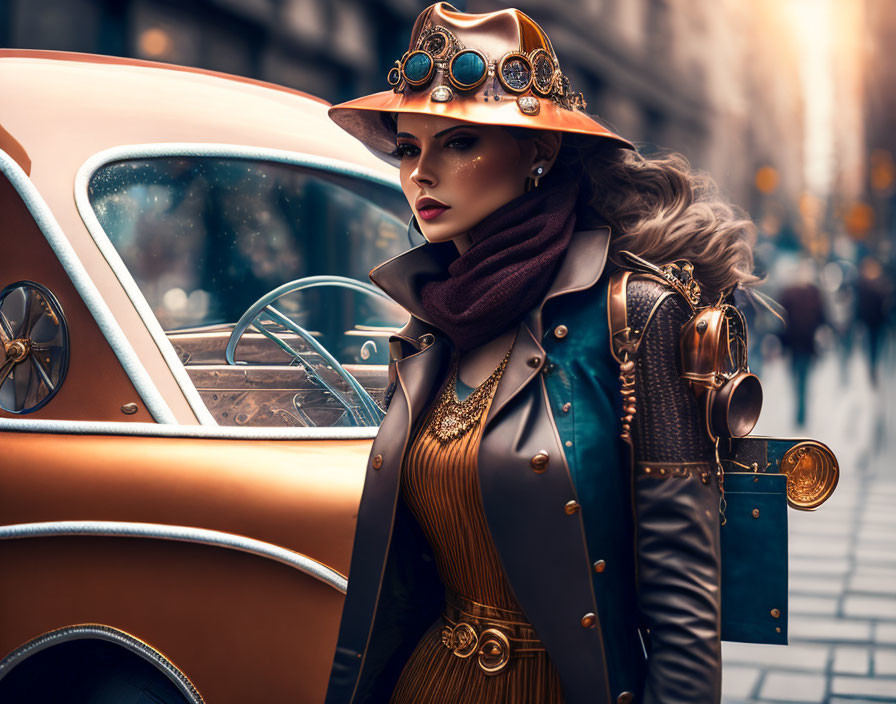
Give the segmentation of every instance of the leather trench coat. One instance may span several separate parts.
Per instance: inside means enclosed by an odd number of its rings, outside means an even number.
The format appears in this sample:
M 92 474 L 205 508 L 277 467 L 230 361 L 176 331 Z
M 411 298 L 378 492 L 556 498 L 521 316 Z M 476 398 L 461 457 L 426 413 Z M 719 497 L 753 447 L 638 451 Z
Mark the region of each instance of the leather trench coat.
M 649 676 L 636 572 L 633 478 L 625 446 L 620 439 L 619 368 L 610 354 L 605 266 L 610 233 L 607 227 L 575 232 L 567 253 L 544 300 L 519 327 L 509 359 L 486 419 L 478 460 L 482 501 L 486 519 L 508 580 L 518 602 L 542 640 L 561 679 L 567 704 L 656 701 L 708 702 L 718 699 L 718 673 L 699 672 L 720 665 L 711 658 L 698 658 L 697 666 L 672 675 L 676 654 L 665 665 L 666 670 Z M 359 512 L 345 605 L 326 702 L 387 702 L 402 668 L 423 632 L 439 617 L 445 596 L 428 544 L 399 496 L 401 464 L 411 435 L 447 375 L 452 353 L 452 342 L 426 319 L 418 290 L 429 277 L 438 276 L 456 254 L 453 243 L 421 245 L 372 270 L 371 279 L 411 313 L 410 323 L 391 340 L 395 391 L 371 452 Z M 679 646 L 689 649 L 696 641 L 717 640 L 718 609 L 712 585 L 694 590 L 678 583 L 674 599 L 685 605 L 672 616 Z M 710 539 L 708 546 L 685 548 L 677 556 L 666 543 L 653 546 L 672 560 L 689 561 L 688 551 L 719 549 Z M 669 572 L 677 583 L 682 569 L 673 565 Z M 645 691 L 645 679 L 654 681 L 653 692 Z M 676 681 L 698 679 L 677 689 Z M 664 692 L 669 676 L 674 686 Z

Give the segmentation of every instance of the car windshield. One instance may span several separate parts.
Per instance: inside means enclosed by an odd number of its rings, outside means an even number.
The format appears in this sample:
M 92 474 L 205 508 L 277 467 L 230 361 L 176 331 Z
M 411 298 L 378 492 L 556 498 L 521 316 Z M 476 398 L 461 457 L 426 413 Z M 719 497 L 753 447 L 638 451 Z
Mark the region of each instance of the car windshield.
M 389 332 L 405 323 L 408 315 L 390 300 L 369 291 L 368 271 L 409 247 L 406 224 L 411 212 L 397 187 L 357 175 L 292 164 L 239 158 L 170 156 L 121 160 L 104 165 L 89 179 L 88 194 L 94 213 L 176 350 L 218 423 L 258 425 L 368 425 L 374 423 L 375 407 L 357 391 L 356 381 L 379 403 L 385 388 Z M 259 298 L 289 282 L 318 276 L 345 277 L 334 283 L 290 293 L 273 300 L 279 319 L 262 316 L 248 326 L 230 360 L 225 353 L 234 325 Z

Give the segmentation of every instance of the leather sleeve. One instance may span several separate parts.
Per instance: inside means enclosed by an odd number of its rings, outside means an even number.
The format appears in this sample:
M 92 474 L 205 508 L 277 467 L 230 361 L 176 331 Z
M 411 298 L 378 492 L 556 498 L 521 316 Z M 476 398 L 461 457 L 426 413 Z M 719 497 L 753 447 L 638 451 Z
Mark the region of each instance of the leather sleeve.
M 656 282 L 632 281 L 628 287 L 629 321 L 633 328 L 643 331 L 636 361 L 636 412 L 632 428 L 638 569 L 638 603 L 649 636 L 648 670 L 644 695 L 644 704 L 708 704 L 720 701 L 721 673 L 720 624 L 720 527 L 718 483 L 711 462 L 715 452 L 700 422 L 697 401 L 678 373 L 679 331 L 691 314 L 686 302 Z

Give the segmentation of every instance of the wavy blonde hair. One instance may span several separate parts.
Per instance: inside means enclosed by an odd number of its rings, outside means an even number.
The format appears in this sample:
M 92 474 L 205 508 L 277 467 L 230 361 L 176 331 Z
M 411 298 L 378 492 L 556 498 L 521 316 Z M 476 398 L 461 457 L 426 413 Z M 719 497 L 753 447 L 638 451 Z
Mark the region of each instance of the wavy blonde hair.
M 613 233 L 610 243 L 610 258 L 616 265 L 624 265 L 618 253 L 627 250 L 658 266 L 684 258 L 694 264 L 694 273 L 707 299 L 716 299 L 721 292 L 730 292 L 735 286 L 750 287 L 761 280 L 753 274 L 753 246 L 757 227 L 743 212 L 734 208 L 721 197 L 715 183 L 707 174 L 692 169 L 684 155 L 669 152 L 652 158 L 630 150 L 593 142 L 587 146 L 563 145 L 558 160 L 580 173 L 580 187 L 587 188 L 590 206 L 609 223 Z

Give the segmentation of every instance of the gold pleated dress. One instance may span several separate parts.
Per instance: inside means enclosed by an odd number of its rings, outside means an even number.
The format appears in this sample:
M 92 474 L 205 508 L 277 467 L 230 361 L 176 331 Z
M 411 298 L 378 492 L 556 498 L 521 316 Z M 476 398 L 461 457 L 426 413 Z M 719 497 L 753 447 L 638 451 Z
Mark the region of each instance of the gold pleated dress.
M 559 676 L 516 601 L 506 579 L 487 526 L 481 502 L 476 457 L 485 418 L 508 357 L 492 375 L 463 402 L 457 402 L 455 365 L 443 390 L 411 444 L 404 463 L 401 482 L 402 497 L 421 526 L 433 550 L 440 577 L 446 588 L 446 602 L 442 617 L 425 633 L 405 666 L 391 698 L 391 704 L 562 704 L 564 700 Z

